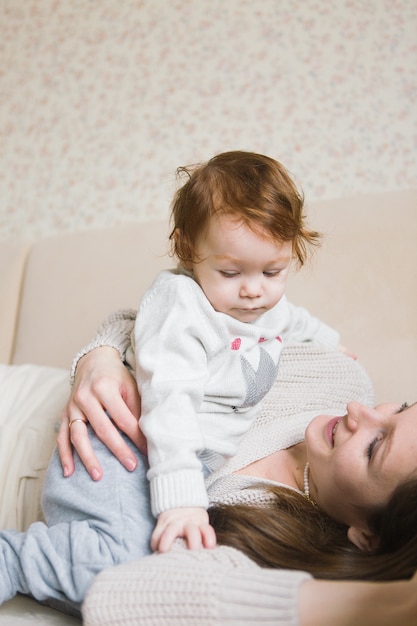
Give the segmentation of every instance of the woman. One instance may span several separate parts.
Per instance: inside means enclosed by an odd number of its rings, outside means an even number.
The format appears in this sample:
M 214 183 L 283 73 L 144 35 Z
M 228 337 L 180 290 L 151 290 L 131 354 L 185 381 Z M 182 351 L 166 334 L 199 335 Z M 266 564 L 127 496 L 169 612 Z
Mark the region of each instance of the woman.
M 278 429 L 273 419 L 266 423 L 246 437 L 237 456 L 219 473 L 210 478 L 211 499 L 227 500 L 234 505 L 245 495 L 246 501 L 253 501 L 254 494 L 262 493 L 263 504 L 269 504 L 270 493 L 257 488 L 267 478 L 292 486 L 291 496 L 304 502 L 303 533 L 311 531 L 310 519 L 318 518 L 316 528 L 331 528 L 320 510 L 327 511 L 343 524 L 335 524 L 334 538 L 348 531 L 351 542 L 363 550 L 374 550 L 382 535 L 378 513 L 396 484 L 410 478 L 416 470 L 416 452 L 411 433 L 415 433 L 417 406 L 385 405 L 374 410 L 352 402 L 344 415 L 341 410 L 349 399 L 369 401 L 369 383 L 358 365 L 340 354 L 317 351 L 312 345 L 287 347 L 280 366 L 280 396 L 274 398 L 272 392 L 267 398 L 282 414 Z M 262 620 L 272 624 L 368 624 L 416 623 L 415 580 L 379 585 L 375 583 L 355 583 L 313 580 L 305 573 L 264 567 L 277 567 L 281 563 L 268 563 L 261 547 L 252 545 L 253 534 L 234 548 L 236 523 L 249 508 L 221 507 L 212 512 L 221 546 L 213 550 L 181 551 L 150 557 L 118 567 L 118 576 L 111 568 L 99 575 L 86 600 L 83 612 L 86 624 L 111 623 L 179 623 L 187 617 L 194 623 L 258 623 Z M 115 349 L 101 348 L 86 354 L 77 368 L 73 393 L 63 417 L 59 441 L 62 460 L 68 474 L 73 468 L 68 435 L 70 418 L 72 441 L 93 476 L 100 478 L 100 468 L 91 450 L 82 421 L 91 416 L 91 423 L 103 433 L 103 439 L 129 467 L 129 458 L 104 413 L 103 408 L 141 443 L 135 422 L 138 408 L 134 382 L 124 370 Z M 330 563 L 348 563 L 348 570 L 337 574 L 342 577 L 385 578 L 390 567 L 389 556 L 384 558 L 384 571 L 377 573 L 376 563 L 362 577 L 363 563 L 370 562 L 357 551 L 347 550 L 346 542 L 340 541 L 340 553 Z M 129 324 L 119 318 L 123 333 L 113 322 L 96 341 L 96 345 L 105 345 L 109 327 L 119 340 L 107 342 L 122 351 L 128 344 Z M 299 550 L 293 564 L 322 578 L 326 573 L 326 557 L 315 567 L 319 555 L 308 554 L 303 564 L 303 550 Z M 285 425 L 285 417 L 297 426 L 289 435 L 290 447 L 276 450 L 275 436 Z M 310 474 L 303 489 L 298 489 L 300 465 L 306 445 L 309 449 Z M 396 577 L 410 576 L 414 570 L 416 550 L 406 550 L 403 556 L 410 555 L 405 574 L 398 572 Z M 297 468 L 297 478 L 288 474 L 282 479 L 286 467 Z M 331 407 L 329 413 L 312 420 L 325 406 Z M 317 507 L 297 492 L 303 491 L 317 502 Z M 270 452 L 256 450 L 266 441 L 270 444 Z M 259 517 L 251 527 L 257 532 Z M 119 606 L 118 597 L 122 590 L 123 601 Z M 302 443 L 306 424 L 306 444 Z M 286 463 L 290 456 L 297 462 Z M 351 374 L 357 377 L 352 386 Z M 241 516 L 232 516 L 237 509 Z M 336 578 L 336 570 L 329 573 Z

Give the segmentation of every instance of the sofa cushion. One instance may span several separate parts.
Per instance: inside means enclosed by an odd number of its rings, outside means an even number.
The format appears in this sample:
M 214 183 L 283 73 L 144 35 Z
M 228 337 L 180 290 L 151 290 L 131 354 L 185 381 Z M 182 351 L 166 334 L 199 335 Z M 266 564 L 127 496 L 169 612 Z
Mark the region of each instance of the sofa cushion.
M 311 264 L 289 279 L 287 293 L 290 301 L 308 308 L 311 312 L 341 332 L 341 342 L 355 354 L 368 372 L 374 384 L 376 402 L 415 401 L 415 374 L 417 367 L 417 336 L 416 329 L 417 307 L 417 256 L 416 251 L 417 229 L 417 194 L 416 189 L 322 201 L 309 207 L 310 223 L 324 234 L 323 246 Z
M 166 254 L 168 245 L 167 222 L 149 222 L 99 230 L 55 236 L 37 242 L 32 249 L 27 262 L 13 356 L 11 362 L 15 364 L 32 363 L 49 366 L 69 368 L 74 354 L 91 339 L 102 320 L 114 310 L 122 308 L 137 308 L 143 291 L 149 286 L 157 271 L 173 264 Z
M 0 364 L 0 499 L 0 528 L 13 528 L 24 531 L 32 522 L 41 519 L 40 498 L 44 474 L 56 440 L 56 435 L 61 413 L 69 394 L 69 375 L 66 370 L 32 365 L 9 366 Z

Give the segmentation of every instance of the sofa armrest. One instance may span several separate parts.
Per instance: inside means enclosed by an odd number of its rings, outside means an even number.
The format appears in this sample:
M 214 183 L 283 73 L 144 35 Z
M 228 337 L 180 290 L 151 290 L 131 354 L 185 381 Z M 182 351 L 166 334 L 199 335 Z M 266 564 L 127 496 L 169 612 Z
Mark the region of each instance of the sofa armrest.
M 23 278 L 27 257 L 32 244 L 28 241 L 13 241 L 3 243 L 0 247 L 0 267 L 4 269 L 0 274 L 0 362 L 7 363 L 11 361 L 15 336 Z
M 57 427 L 69 393 L 69 371 L 54 368 L 25 365 L 18 366 L 0 365 L 0 529 L 11 528 L 24 531 L 32 522 L 41 519 L 40 499 L 45 471 L 55 444 Z

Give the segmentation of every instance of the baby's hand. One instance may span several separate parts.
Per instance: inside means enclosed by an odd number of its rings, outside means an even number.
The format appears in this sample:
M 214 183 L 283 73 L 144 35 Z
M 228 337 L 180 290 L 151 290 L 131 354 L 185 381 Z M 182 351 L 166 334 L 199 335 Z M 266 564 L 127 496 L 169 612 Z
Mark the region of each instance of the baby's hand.
M 216 544 L 216 537 L 214 529 L 210 526 L 208 514 L 206 510 L 202 508 L 192 507 L 188 508 L 180 508 L 167 510 L 160 514 L 151 538 L 151 547 L 153 551 L 165 552 L 169 551 L 175 539 L 181 537 L 185 539 L 189 549 L 194 550 L 202 547 L 207 548 L 213 548 Z
M 349 350 L 344 346 L 340 344 L 339 343 L 338 350 L 354 360 L 356 360 L 359 358 L 354 353 Z

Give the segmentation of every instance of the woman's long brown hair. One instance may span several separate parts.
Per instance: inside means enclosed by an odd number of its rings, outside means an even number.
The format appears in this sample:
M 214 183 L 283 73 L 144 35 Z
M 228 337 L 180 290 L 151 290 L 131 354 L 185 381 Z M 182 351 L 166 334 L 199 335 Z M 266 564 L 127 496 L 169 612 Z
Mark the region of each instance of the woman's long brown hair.
M 417 569 L 417 479 L 397 488 L 386 507 L 373 513 L 368 522 L 371 528 L 379 537 L 378 548 L 372 553 L 361 551 L 347 539 L 347 527 L 336 522 L 323 513 L 299 493 L 280 487 L 270 488 L 274 497 L 270 505 L 257 506 L 244 504 L 234 505 L 216 505 L 209 509 L 210 521 L 216 531 L 218 543 L 237 548 L 262 567 L 294 569 L 308 571 L 316 578 L 331 579 L 384 581 L 410 578 Z

